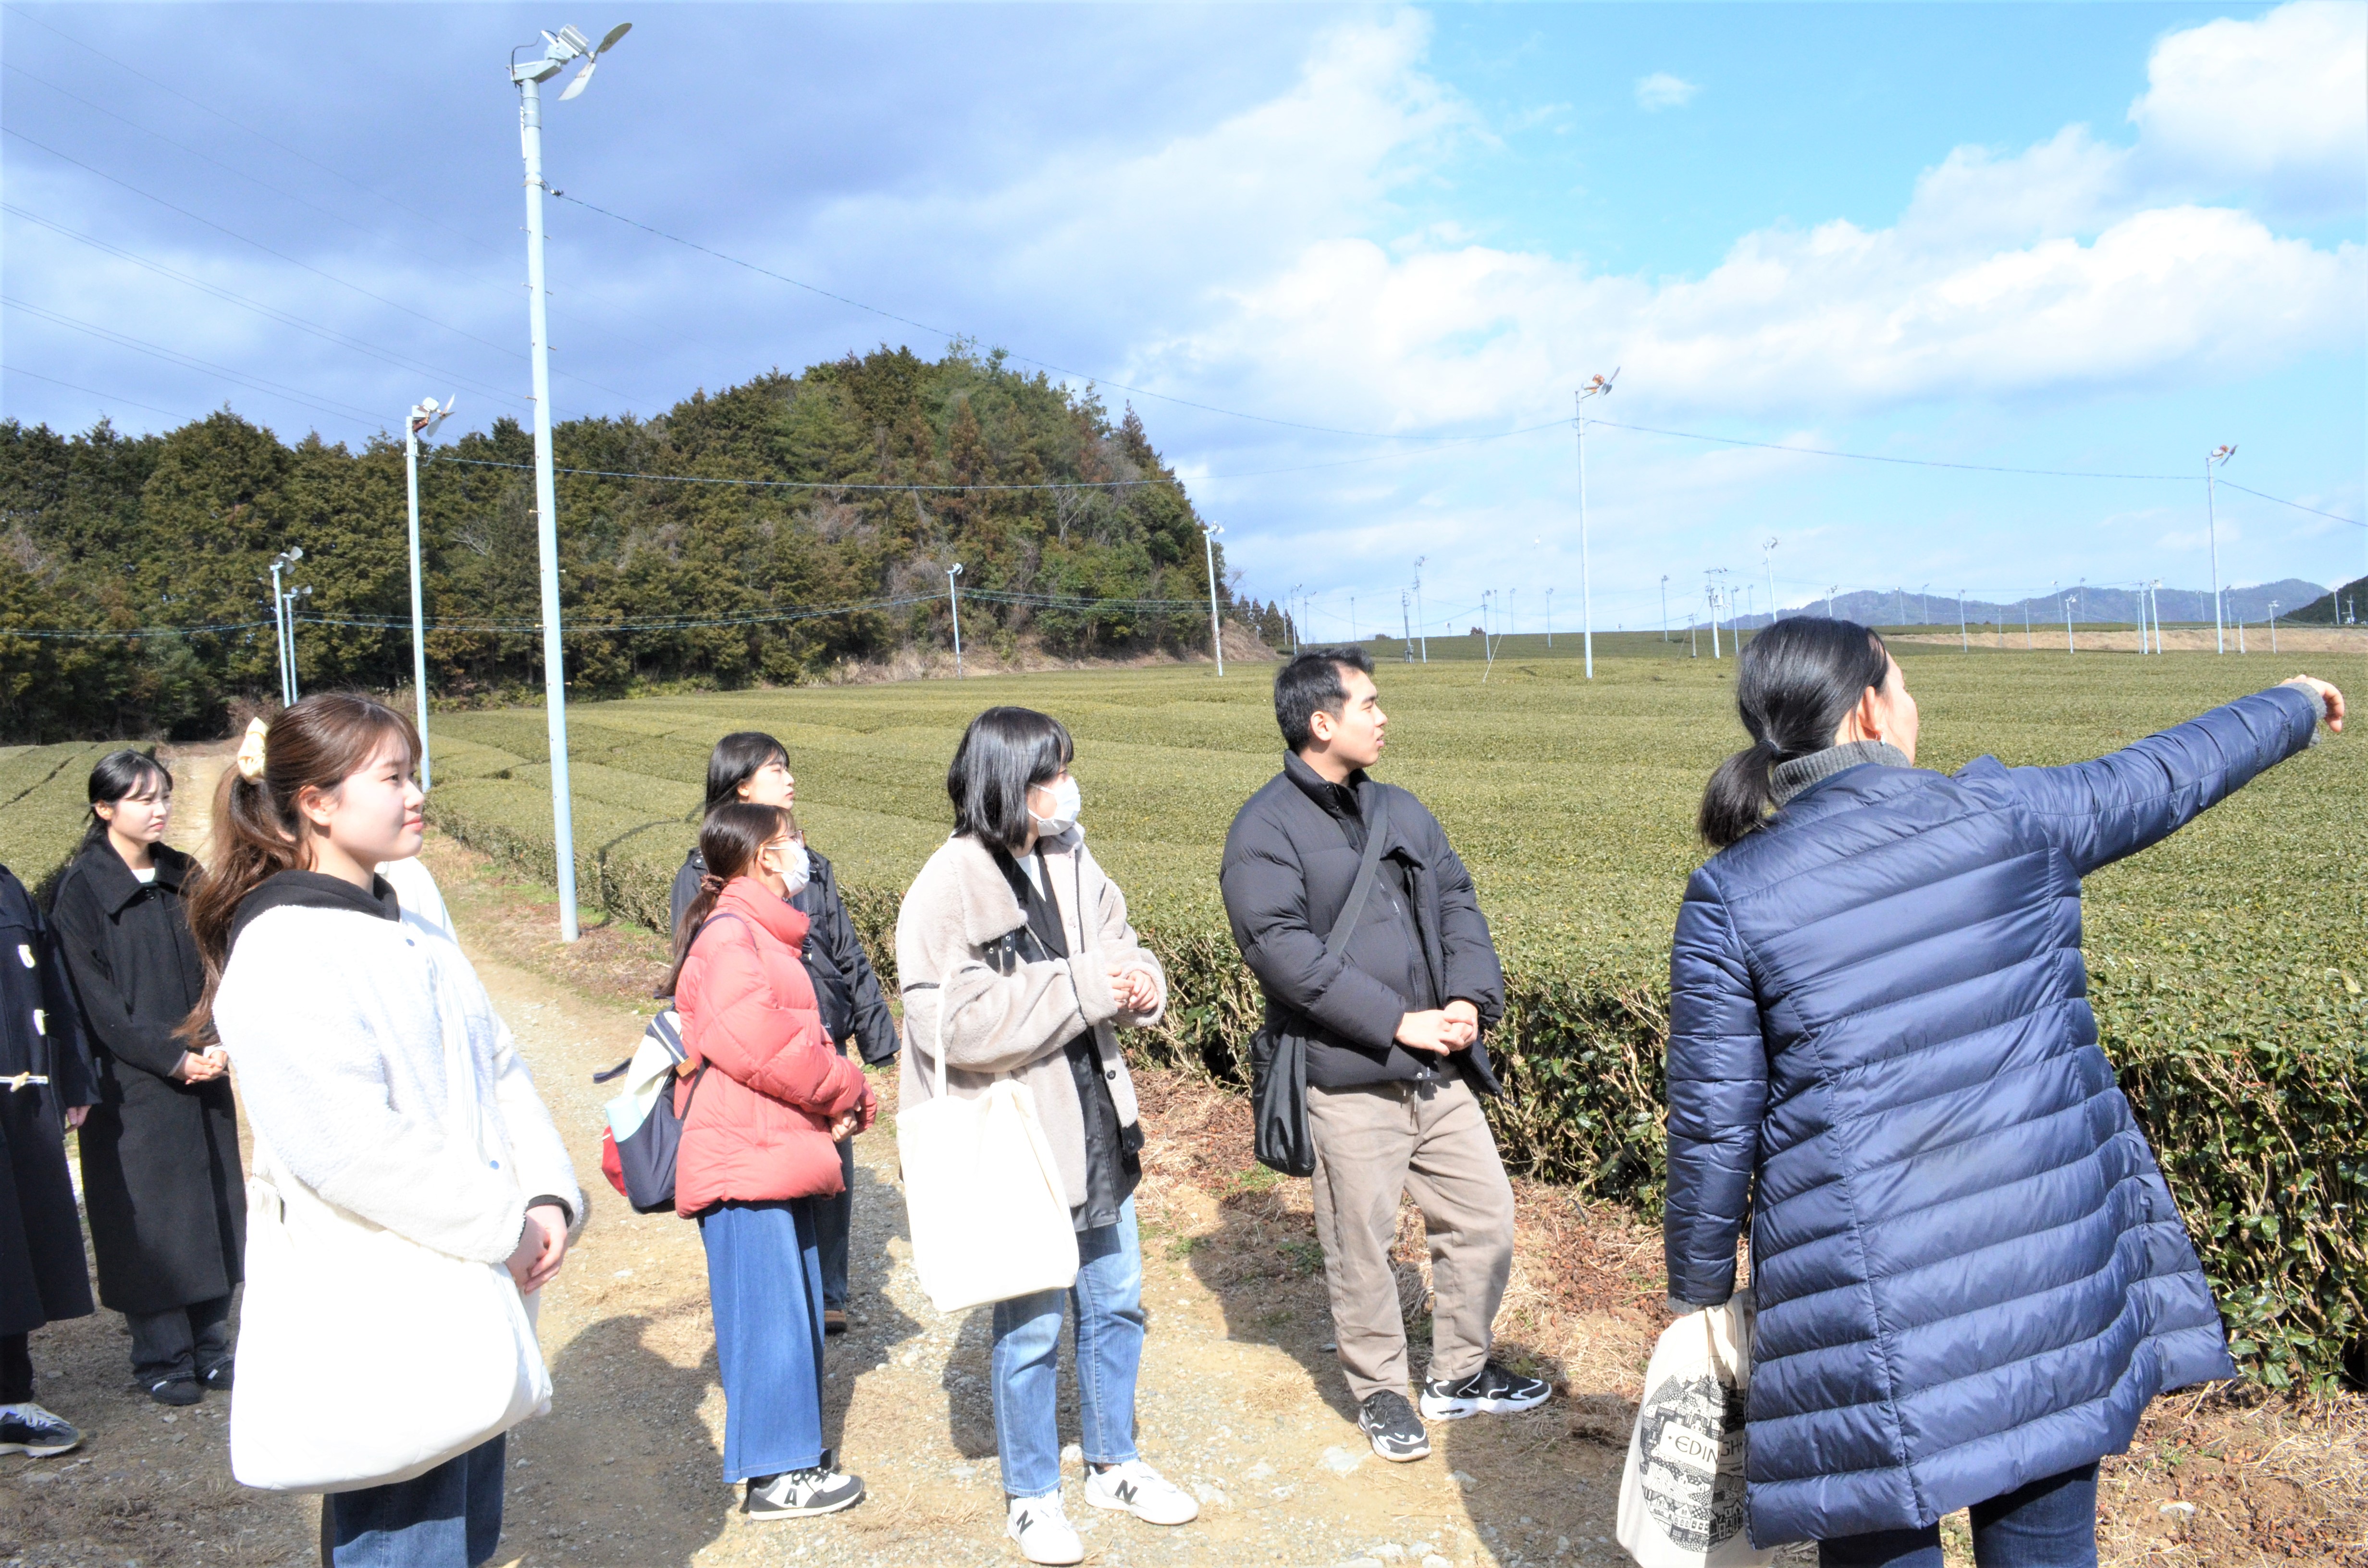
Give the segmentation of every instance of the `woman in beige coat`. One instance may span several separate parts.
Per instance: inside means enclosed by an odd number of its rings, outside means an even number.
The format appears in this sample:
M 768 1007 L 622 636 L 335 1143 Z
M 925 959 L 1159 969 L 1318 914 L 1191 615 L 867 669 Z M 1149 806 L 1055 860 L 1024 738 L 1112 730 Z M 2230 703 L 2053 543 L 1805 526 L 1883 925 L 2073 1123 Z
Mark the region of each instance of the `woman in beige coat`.
M 1074 1306 L 1086 1502 L 1164 1526 L 1195 1518 L 1197 1503 L 1139 1459 L 1133 1442 L 1134 1392 L 1144 1335 L 1141 1261 L 1133 1205 L 1143 1137 L 1116 1028 L 1156 1024 L 1165 1009 L 1165 973 L 1129 925 L 1124 897 L 1084 847 L 1070 735 L 1055 719 L 1026 709 L 998 707 L 981 713 L 968 727 L 948 774 L 956 830 L 917 875 L 901 907 L 895 947 L 907 1035 L 901 1090 L 907 1106 L 929 1097 L 939 1049 L 945 1052 L 947 1093 L 973 1096 L 1005 1076 L 1030 1089 L 1072 1206 L 1081 1265 L 1072 1288 L 998 1302 L 994 1310 L 993 1401 L 1010 1535 L 1031 1562 L 1077 1563 L 1083 1544 L 1062 1511 L 1056 1353 L 1065 1304 Z

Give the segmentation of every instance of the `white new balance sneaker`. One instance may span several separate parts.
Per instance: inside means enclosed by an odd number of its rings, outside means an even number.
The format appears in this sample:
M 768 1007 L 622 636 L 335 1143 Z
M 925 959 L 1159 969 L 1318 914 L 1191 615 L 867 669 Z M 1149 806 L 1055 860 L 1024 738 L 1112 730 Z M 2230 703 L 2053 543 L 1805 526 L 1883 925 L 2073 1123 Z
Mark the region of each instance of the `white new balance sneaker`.
M 1198 1517 L 1199 1504 L 1191 1494 L 1167 1480 L 1139 1458 L 1100 1471 L 1088 1466 L 1084 1494 L 1088 1504 L 1099 1508 L 1127 1512 L 1149 1524 L 1173 1527 L 1190 1521 Z
M 1084 1549 L 1080 1537 L 1065 1517 L 1059 1492 L 1040 1497 L 1009 1499 L 1007 1532 L 1030 1562 L 1042 1564 L 1076 1564 L 1083 1562 Z

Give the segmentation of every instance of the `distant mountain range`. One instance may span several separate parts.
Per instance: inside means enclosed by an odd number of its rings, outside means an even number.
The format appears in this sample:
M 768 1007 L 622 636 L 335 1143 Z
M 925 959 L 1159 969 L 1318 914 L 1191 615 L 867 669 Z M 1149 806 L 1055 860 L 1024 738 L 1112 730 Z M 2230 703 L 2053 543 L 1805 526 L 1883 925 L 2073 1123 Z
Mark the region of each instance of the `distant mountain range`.
M 2060 596 L 2049 595 L 2005 604 L 1974 598 L 1963 601 L 1963 617 L 1969 625 L 2006 625 L 2061 626 L 2068 613 L 2073 624 L 2135 624 L 2140 614 L 2141 597 L 2135 588 L 2072 585 Z M 1956 596 L 1896 589 L 1889 591 L 1858 590 L 1782 607 L 1780 614 L 1828 614 L 1874 627 L 1956 626 L 1961 606 Z M 2323 585 L 2298 579 L 2229 588 L 2226 597 L 2226 617 L 2253 623 L 2266 619 L 2274 600 L 2281 619 L 2313 606 L 2317 612 L 2305 618 L 2322 622 L 2329 620 L 2329 590 Z M 2154 597 L 2164 623 L 2210 623 L 2214 618 L 2210 591 L 2163 587 Z M 1722 618 L 1727 624 L 1765 627 L 1773 618 L 1764 612 Z M 2362 593 L 2359 584 L 2340 590 L 2347 621 L 2352 613 L 2349 596 Z

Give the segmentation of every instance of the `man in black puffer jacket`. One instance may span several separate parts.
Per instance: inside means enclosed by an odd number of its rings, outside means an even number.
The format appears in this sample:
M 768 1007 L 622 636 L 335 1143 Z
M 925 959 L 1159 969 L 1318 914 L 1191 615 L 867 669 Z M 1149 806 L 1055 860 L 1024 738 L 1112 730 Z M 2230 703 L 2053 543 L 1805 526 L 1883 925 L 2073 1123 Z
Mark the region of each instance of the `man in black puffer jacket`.
M 1234 936 L 1267 998 L 1269 1028 L 1306 1041 L 1309 1126 L 1316 1157 L 1313 1193 L 1340 1359 L 1365 1432 L 1381 1458 L 1405 1462 L 1429 1453 L 1428 1435 L 1406 1397 L 1409 1372 L 1400 1298 L 1389 1258 L 1401 1195 L 1412 1194 L 1431 1236 L 1434 1346 L 1420 1401 L 1423 1416 L 1439 1420 L 1530 1409 L 1548 1397 L 1544 1382 L 1513 1374 L 1488 1358 L 1493 1318 L 1508 1278 L 1515 1221 L 1511 1191 L 1476 1095 L 1497 1092 L 1481 1035 L 1502 1013 L 1503 976 L 1468 874 L 1433 815 L 1407 791 L 1366 778 L 1386 743 L 1370 656 L 1355 647 L 1307 651 L 1289 662 L 1275 680 L 1275 710 L 1289 751 L 1282 772 L 1247 801 L 1228 832 L 1220 879 Z M 1326 961 L 1326 940 L 1350 896 L 1375 805 L 1386 793 L 1386 837 L 1372 891 L 1338 962 Z

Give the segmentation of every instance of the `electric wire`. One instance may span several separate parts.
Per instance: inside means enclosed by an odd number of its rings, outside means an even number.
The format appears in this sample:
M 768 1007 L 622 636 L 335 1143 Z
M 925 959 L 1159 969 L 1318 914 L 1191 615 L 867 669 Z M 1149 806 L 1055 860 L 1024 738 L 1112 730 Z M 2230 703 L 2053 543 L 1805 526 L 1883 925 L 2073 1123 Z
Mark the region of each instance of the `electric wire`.
M 45 374 L 0 363 L 0 372 L 26 376 L 114 403 L 155 413 L 168 418 L 185 418 L 180 414 L 66 381 Z
M 202 369 L 255 391 L 287 399 L 320 412 L 360 420 L 367 427 L 379 422 L 377 416 L 326 396 L 247 376 L 231 369 L 7 296 L 0 295 L 0 304 L 187 369 Z
M 11 202 L 0 201 L 0 210 L 223 301 L 338 347 L 408 371 L 441 379 L 448 383 L 464 386 L 477 393 L 531 408 L 531 400 L 447 368 L 411 359 L 245 297 L 111 244 L 80 233 Z

